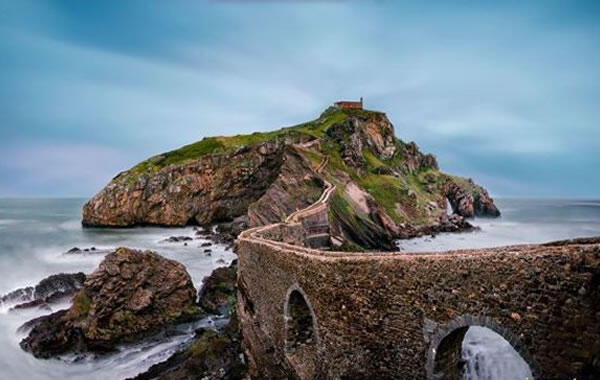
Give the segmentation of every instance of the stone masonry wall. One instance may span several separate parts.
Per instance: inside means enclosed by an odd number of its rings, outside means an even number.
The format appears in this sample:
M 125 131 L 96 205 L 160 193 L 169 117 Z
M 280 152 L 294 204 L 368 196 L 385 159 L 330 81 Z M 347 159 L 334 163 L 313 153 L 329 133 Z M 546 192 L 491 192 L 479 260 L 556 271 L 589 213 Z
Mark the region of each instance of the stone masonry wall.
M 600 239 L 546 246 L 530 245 L 478 250 L 453 251 L 441 254 L 360 254 L 317 251 L 262 239 L 247 230 L 238 240 L 238 313 L 250 361 L 251 375 L 256 378 L 295 378 L 358 379 L 376 375 L 380 379 L 403 379 L 434 378 L 435 368 L 443 368 L 452 353 L 437 351 L 457 345 L 445 337 L 470 325 L 481 325 L 492 329 L 507 339 L 530 365 L 537 379 L 571 379 L 578 375 L 600 370 Z M 285 305 L 291 289 L 301 289 L 314 317 L 315 343 L 299 353 L 286 351 L 286 326 Z

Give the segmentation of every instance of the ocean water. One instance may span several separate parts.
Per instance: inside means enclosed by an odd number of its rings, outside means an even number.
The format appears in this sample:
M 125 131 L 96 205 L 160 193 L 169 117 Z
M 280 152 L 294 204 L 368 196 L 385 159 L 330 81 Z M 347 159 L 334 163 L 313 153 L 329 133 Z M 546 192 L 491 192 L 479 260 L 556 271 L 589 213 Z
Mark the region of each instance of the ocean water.
M 47 276 L 57 273 L 92 272 L 103 259 L 104 254 L 68 255 L 63 254 L 72 247 L 106 249 L 122 246 L 153 250 L 164 256 L 178 261 L 185 265 L 197 289 L 201 286 L 202 281 L 215 267 L 229 265 L 236 255 L 222 245 L 213 245 L 211 256 L 205 255 L 199 245 L 206 240 L 192 240 L 185 246 L 181 243 L 166 243 L 160 241 L 174 235 L 194 236 L 192 228 L 173 228 L 85 229 L 81 227 L 81 208 L 85 199 L 0 199 L 0 296 L 17 288 L 34 285 Z M 0 379 L 28 380 L 43 379 L 120 379 L 130 377 L 144 371 L 152 365 L 163 360 L 192 338 L 194 330 L 199 327 L 224 323 L 220 318 L 208 318 L 193 324 L 181 325 L 167 335 L 146 340 L 138 344 L 120 347 L 119 352 L 97 359 L 86 358 L 82 360 L 67 356 L 61 359 L 39 360 L 21 350 L 18 343 L 25 336 L 16 332 L 17 328 L 26 321 L 49 312 L 37 310 L 7 312 L 9 305 L 0 305 Z M 70 306 L 64 304 L 53 307 L 53 311 Z
M 198 246 L 204 241 L 195 239 L 186 246 L 181 243 L 165 243 L 160 241 L 172 235 L 193 235 L 192 228 L 83 229 L 80 224 L 83 199 L 20 200 L 0 198 L 0 296 L 17 288 L 33 285 L 49 275 L 62 272 L 92 272 L 104 257 L 100 254 L 64 255 L 71 247 L 108 249 L 120 246 L 154 250 L 185 265 L 198 289 L 203 278 L 218 266 L 228 265 L 236 256 L 222 246 L 213 246 L 212 256 L 206 256 Z M 68 356 L 61 359 L 39 360 L 21 350 L 18 343 L 24 336 L 15 331 L 21 324 L 28 320 L 49 312 L 36 310 L 8 312 L 8 305 L 0 306 L 0 379 L 30 380 L 41 379 L 123 379 L 144 371 L 152 365 L 163 360 L 191 339 L 195 328 L 223 323 L 223 319 L 209 318 L 190 325 L 179 326 L 175 332 L 136 344 L 121 347 L 117 353 L 95 359 L 87 358 L 77 360 Z M 504 216 L 498 219 L 476 219 L 472 222 L 481 227 L 480 231 L 462 234 L 442 234 L 433 239 L 428 237 L 401 242 L 400 247 L 406 251 L 424 251 L 497 246 L 509 244 L 534 243 L 575 237 L 600 235 L 600 201 L 536 200 L 500 200 L 496 201 Z M 531 374 L 527 365 L 504 339 L 487 329 L 474 327 L 468 330 L 463 343 L 463 357 L 466 362 L 465 380 L 523 379 Z M 55 305 L 53 311 L 70 305 Z
M 541 243 L 577 237 L 600 236 L 600 200 L 544 200 L 522 199 L 498 199 L 494 201 L 503 215 L 498 218 L 477 218 L 470 220 L 472 224 L 480 228 L 480 230 L 466 233 L 446 233 L 440 234 L 433 238 L 429 236 L 397 242 L 401 251 L 414 252 L 444 251 L 453 249 L 474 248 L 485 248 L 528 243 Z

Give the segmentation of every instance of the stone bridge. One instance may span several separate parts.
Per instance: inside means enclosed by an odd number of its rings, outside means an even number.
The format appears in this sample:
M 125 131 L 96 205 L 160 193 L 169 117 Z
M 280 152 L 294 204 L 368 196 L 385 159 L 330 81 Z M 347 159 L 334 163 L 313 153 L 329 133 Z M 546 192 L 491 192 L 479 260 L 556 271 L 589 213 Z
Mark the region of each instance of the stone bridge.
M 335 189 L 328 183 L 323 197 L 309 208 L 293 214 L 285 222 L 244 231 L 238 239 L 238 314 L 250 363 L 251 376 L 258 378 L 347 379 L 461 379 L 461 342 L 469 326 L 486 326 L 505 338 L 531 367 L 534 377 L 540 379 L 597 379 L 600 372 L 600 239 L 582 239 L 538 245 L 522 245 L 489 249 L 463 250 L 427 254 L 395 253 L 356 253 L 327 251 L 308 248 L 305 217 L 326 218 L 328 197 Z

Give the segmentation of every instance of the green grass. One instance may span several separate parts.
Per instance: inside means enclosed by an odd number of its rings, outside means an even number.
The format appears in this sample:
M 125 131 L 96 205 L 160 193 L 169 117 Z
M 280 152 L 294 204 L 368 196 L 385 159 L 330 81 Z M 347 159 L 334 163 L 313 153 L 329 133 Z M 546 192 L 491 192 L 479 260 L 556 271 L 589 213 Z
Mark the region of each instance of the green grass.
M 425 177 L 428 173 L 441 183 L 445 180 L 444 174 L 434 169 L 429 169 L 411 174 L 405 174 L 398 178 L 392 175 L 378 174 L 375 169 L 385 167 L 388 163 L 392 167 L 397 167 L 398 162 L 402 162 L 401 153 L 389 160 L 380 159 L 367 149 L 362 152 L 366 162 L 366 172 L 359 172 L 354 168 L 346 166 L 339 153 L 339 147 L 334 142 L 323 146 L 323 153 L 329 156 L 328 172 L 330 181 L 334 182 L 340 188 L 344 187 L 335 177 L 336 171 L 341 171 L 349 175 L 356 184 L 371 195 L 392 219 L 395 223 L 403 223 L 408 221 L 398 210 L 398 205 L 405 205 L 410 204 L 421 217 L 412 217 L 410 221 L 416 224 L 422 224 L 431 222 L 425 211 L 426 204 L 437 199 L 435 194 L 428 193 L 425 187 Z M 410 190 L 416 194 L 414 199 L 408 196 Z M 405 144 L 398 140 L 399 145 Z
M 312 166 L 312 167 L 316 169 L 321 163 L 323 159 L 323 155 L 315 151 L 311 150 L 301 151 L 302 156 L 306 159 L 308 159 Z
M 396 210 L 397 204 L 405 198 L 408 190 L 399 179 L 391 175 L 382 175 L 373 173 L 373 170 L 386 165 L 383 161 L 377 158 L 373 153 L 366 149 L 363 150 L 363 155 L 367 163 L 368 173 L 359 173 L 353 168 L 346 166 L 339 153 L 339 147 L 332 143 L 324 147 L 324 151 L 329 157 L 328 172 L 333 174 L 338 170 L 344 172 L 349 175 L 354 182 L 373 197 L 384 209 L 389 216 L 397 223 L 401 223 L 405 222 L 404 218 L 398 214 Z M 344 187 L 337 181 L 334 175 L 330 175 L 329 179 L 337 184 L 339 189 Z
M 344 191 L 340 188 L 337 188 L 330 198 L 330 205 L 328 215 L 331 224 L 333 223 L 336 214 L 345 216 L 345 220 L 350 224 L 353 231 L 360 231 L 365 224 L 374 224 L 366 215 L 360 215 L 351 205 L 345 197 Z M 361 252 L 365 250 L 360 246 L 351 241 L 346 240 L 343 246 L 337 249 L 344 251 L 350 251 Z
M 164 167 L 173 164 L 175 164 L 206 155 L 207 154 L 221 152 L 225 149 L 225 145 L 217 138 L 205 138 L 198 142 L 184 146 L 176 150 L 164 154 L 165 158 L 159 162 L 159 165 Z
M 369 149 L 362 149 L 362 154 L 366 161 L 368 169 L 371 172 L 381 167 L 386 166 L 382 160 L 381 160 L 374 155 Z
M 355 111 L 341 110 L 330 107 L 315 120 L 305 123 L 268 132 L 258 132 L 247 135 L 208 137 L 196 142 L 171 151 L 160 154 L 141 162 L 125 172 L 115 177 L 114 181 L 125 181 L 130 184 L 134 182 L 143 174 L 151 174 L 167 166 L 183 164 L 196 160 L 209 154 L 216 154 L 231 153 L 243 146 L 249 147 L 261 144 L 268 141 L 274 141 L 278 139 L 290 139 L 294 141 L 306 141 L 316 138 L 324 137 L 327 129 L 334 124 L 342 121 L 350 115 L 361 114 L 368 114 L 373 111 Z
M 400 198 L 402 194 L 402 186 L 400 180 L 393 176 L 369 174 L 360 178 L 359 185 L 372 196 L 383 207 L 386 212 L 395 222 L 400 223 L 404 222 L 403 218 L 396 213 L 396 205 L 400 202 Z
M 333 108 L 329 108 L 321 114 L 319 118 L 310 122 L 305 123 L 294 126 L 289 128 L 297 130 L 302 133 L 312 136 L 316 138 L 322 138 L 325 134 L 328 128 L 334 124 L 338 123 L 342 121 L 348 117 L 348 113 L 344 111 Z

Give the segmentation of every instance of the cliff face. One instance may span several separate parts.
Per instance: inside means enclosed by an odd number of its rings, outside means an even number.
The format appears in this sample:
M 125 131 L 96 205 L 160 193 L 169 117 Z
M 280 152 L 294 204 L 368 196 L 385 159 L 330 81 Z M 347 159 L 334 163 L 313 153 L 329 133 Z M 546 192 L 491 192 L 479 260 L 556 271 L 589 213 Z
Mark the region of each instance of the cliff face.
M 284 220 L 290 214 L 297 210 L 307 207 L 318 199 L 323 190 L 323 181 L 314 170 L 311 162 L 302 156 L 303 151 L 301 146 L 288 146 L 283 155 L 283 162 L 279 169 L 278 175 L 261 198 L 249 206 L 247 214 L 249 227 L 256 227 Z
M 182 226 L 188 224 L 203 224 L 230 219 L 245 214 L 250 204 L 259 199 L 277 177 L 283 161 L 284 144 L 280 140 L 265 143 L 228 154 L 210 154 L 193 161 L 179 165 L 170 165 L 155 172 L 143 173 L 136 178 L 128 172 L 121 173 L 108 185 L 85 205 L 83 211 L 83 224 L 90 226 L 130 226 L 138 224 L 151 224 L 173 226 Z
M 315 121 L 271 132 L 242 136 L 207 138 L 197 143 L 151 158 L 120 174 L 83 207 L 83 224 L 90 226 L 130 226 L 144 224 L 179 226 L 190 224 L 205 224 L 237 219 L 251 227 L 282 221 L 288 215 L 311 204 L 320 197 L 324 179 L 336 185 L 336 192 L 332 198 L 329 211 L 330 231 L 336 242 L 336 249 L 396 249 L 392 240 L 445 231 L 463 230 L 470 225 L 461 218 L 476 216 L 498 216 L 499 212 L 485 190 L 470 180 L 441 173 L 434 155 L 422 153 L 414 142 L 407 143 L 395 137 L 393 126 L 384 113 L 362 110 L 344 110 L 329 108 Z M 449 219 L 446 210 L 448 200 L 456 215 Z

